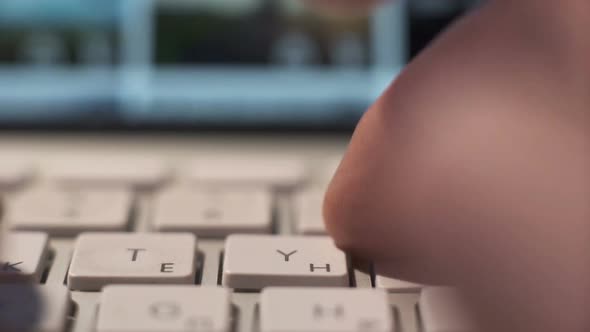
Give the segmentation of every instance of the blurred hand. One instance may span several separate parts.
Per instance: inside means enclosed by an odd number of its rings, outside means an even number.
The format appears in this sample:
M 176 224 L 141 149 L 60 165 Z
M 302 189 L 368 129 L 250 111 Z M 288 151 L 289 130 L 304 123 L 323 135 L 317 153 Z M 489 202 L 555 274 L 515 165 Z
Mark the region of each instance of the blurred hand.
M 590 331 L 590 194 L 590 45 L 587 33 L 590 29 L 590 2 L 583 0 L 497 0 L 488 3 L 458 22 L 413 62 L 368 111 L 358 125 L 347 152 L 327 193 L 324 209 L 327 226 L 337 245 L 351 254 L 374 261 L 379 273 L 421 283 L 458 286 L 482 330 L 527 332 Z

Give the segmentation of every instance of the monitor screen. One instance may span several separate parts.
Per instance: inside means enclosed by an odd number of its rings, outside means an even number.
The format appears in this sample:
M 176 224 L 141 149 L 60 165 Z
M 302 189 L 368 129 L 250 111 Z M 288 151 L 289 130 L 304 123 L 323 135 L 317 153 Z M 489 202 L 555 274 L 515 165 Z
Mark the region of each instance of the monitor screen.
M 403 12 L 401 3 L 385 5 L 375 12 L 326 12 L 310 8 L 298 0 L 1 0 L 0 5 L 0 126 L 18 125 L 31 126 L 42 125 L 160 127 L 180 125 L 192 127 L 351 127 L 371 101 L 386 86 L 403 64 Z
M 293 66 L 297 67 L 316 66 L 328 66 L 337 68 L 366 67 L 370 62 L 370 17 L 365 13 L 343 16 L 326 16 L 307 9 L 302 2 L 273 0 L 243 1 L 219 0 L 206 0 L 197 2 L 191 6 L 182 6 L 163 3 L 158 6 L 154 15 L 155 27 L 154 61 L 159 65 L 174 65 L 178 64 L 207 65 Z
M 72 66 L 81 66 L 95 64 L 108 64 L 113 65 L 117 63 L 118 30 L 119 12 L 116 0 L 1 0 L 0 5 L 0 66 L 31 66 L 33 70 L 35 65 Z

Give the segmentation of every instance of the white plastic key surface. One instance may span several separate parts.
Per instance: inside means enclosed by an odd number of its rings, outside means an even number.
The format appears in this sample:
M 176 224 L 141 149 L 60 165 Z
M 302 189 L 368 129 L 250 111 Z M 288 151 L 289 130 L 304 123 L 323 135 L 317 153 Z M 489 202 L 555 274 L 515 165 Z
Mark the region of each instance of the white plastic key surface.
M 67 316 L 70 306 L 70 299 L 68 290 L 62 286 L 52 287 L 27 284 L 10 284 L 8 285 L 0 285 L 0 323 L 1 331 L 12 332 L 26 332 L 30 331 L 41 332 L 64 332 L 65 330 Z
M 327 186 L 334 176 L 341 163 L 343 156 L 339 155 L 330 158 L 324 163 L 320 169 L 319 176 L 319 182 Z
M 116 187 L 146 189 L 150 189 L 159 186 L 170 177 L 170 170 L 167 165 L 157 158 L 143 157 L 129 157 L 105 155 L 100 157 L 95 156 L 89 157 L 65 158 L 57 158 L 52 162 L 48 163 L 42 170 L 44 175 L 49 179 L 61 185 L 73 187 Z
M 305 179 L 306 175 L 305 168 L 300 160 L 269 156 L 264 156 L 254 157 L 250 156 L 248 157 L 221 157 L 208 159 L 204 158 L 195 160 L 190 167 L 189 173 L 189 177 L 193 182 L 201 184 L 224 185 L 246 185 L 267 186 L 277 188 L 290 188 L 301 184 Z
M 34 171 L 32 165 L 26 162 L 17 161 L 13 160 L 8 160 L 4 159 L 0 161 L 0 189 L 7 190 L 16 188 L 24 184 L 33 177 Z
M 326 235 L 326 230 L 322 214 L 322 208 L 325 191 L 320 189 L 312 189 L 304 191 L 297 194 L 294 199 L 294 207 L 295 227 L 297 234 L 312 235 Z
M 190 234 L 161 234 L 88 233 L 78 236 L 68 276 L 68 285 L 70 289 L 91 291 L 98 290 L 108 284 L 136 283 L 140 284 L 189 284 L 194 282 L 195 272 L 196 238 Z
M 97 332 L 159 332 L 163 331 L 170 332 L 204 331 L 217 332 L 228 332 L 230 328 L 230 294 L 229 290 L 217 287 L 179 286 L 139 286 L 117 285 L 115 286 L 108 286 L 103 289 L 97 324 Z
M 406 281 L 377 275 L 375 281 L 376 287 L 385 289 L 391 292 L 402 293 L 416 293 L 421 291 L 422 285 Z
M 60 189 L 55 187 L 47 186 L 32 189 L 15 196 L 7 205 L 6 220 L 12 230 L 25 230 L 44 231 L 51 235 L 64 236 L 71 236 L 86 231 L 114 231 L 125 230 L 128 224 L 133 200 L 132 192 L 124 189 L 106 189 L 96 190 Z
M 446 287 L 425 287 L 420 294 L 419 305 L 420 315 L 424 332 L 477 332 L 474 323 L 469 317 L 465 305 L 461 302 L 457 293 L 454 289 Z
M 177 188 L 162 193 L 156 200 L 154 207 L 153 225 L 157 231 L 184 231 L 191 232 L 201 237 L 222 237 L 234 233 L 270 233 L 272 224 L 272 197 L 270 191 L 260 188 L 215 188 L 201 190 L 184 188 L 184 189 Z
M 331 332 L 335 331 L 344 332 L 393 332 L 394 328 L 392 309 L 389 304 L 386 292 L 381 290 L 367 289 L 333 288 L 329 289 L 323 288 L 270 288 L 262 290 L 260 305 L 260 332 Z
M 48 251 L 48 239 L 47 234 L 30 232 L 17 232 L 4 235 L 0 244 L 0 282 L 31 281 L 39 281 L 45 266 L 45 261 Z
M 344 253 L 336 248 L 330 238 L 322 237 L 276 236 L 270 235 L 230 235 L 226 241 L 223 268 L 223 285 L 238 289 L 259 289 L 269 286 L 349 286 L 349 281 L 347 266 L 347 261 Z

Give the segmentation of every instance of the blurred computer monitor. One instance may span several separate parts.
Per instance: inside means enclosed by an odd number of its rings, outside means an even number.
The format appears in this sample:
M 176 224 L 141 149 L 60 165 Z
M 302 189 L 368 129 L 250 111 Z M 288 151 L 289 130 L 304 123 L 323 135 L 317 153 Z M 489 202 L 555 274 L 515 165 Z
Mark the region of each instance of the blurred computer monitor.
M 315 11 L 296 0 L 3 0 L 0 4 L 0 127 L 20 126 L 123 127 L 241 127 L 351 128 L 366 108 L 382 91 L 402 68 L 409 56 L 415 53 L 470 1 L 445 1 L 446 5 L 437 0 L 427 0 L 386 2 L 375 11 L 338 14 Z

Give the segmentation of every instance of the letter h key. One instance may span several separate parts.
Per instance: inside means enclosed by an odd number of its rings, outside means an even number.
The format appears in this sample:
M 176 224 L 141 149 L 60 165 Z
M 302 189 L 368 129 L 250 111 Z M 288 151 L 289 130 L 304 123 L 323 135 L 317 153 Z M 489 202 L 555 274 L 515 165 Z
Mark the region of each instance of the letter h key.
M 222 282 L 224 286 L 239 289 L 259 289 L 269 286 L 330 286 L 345 287 L 349 285 L 346 255 L 335 247 L 331 239 L 321 236 L 308 236 L 248 235 L 230 235 L 226 241 Z

